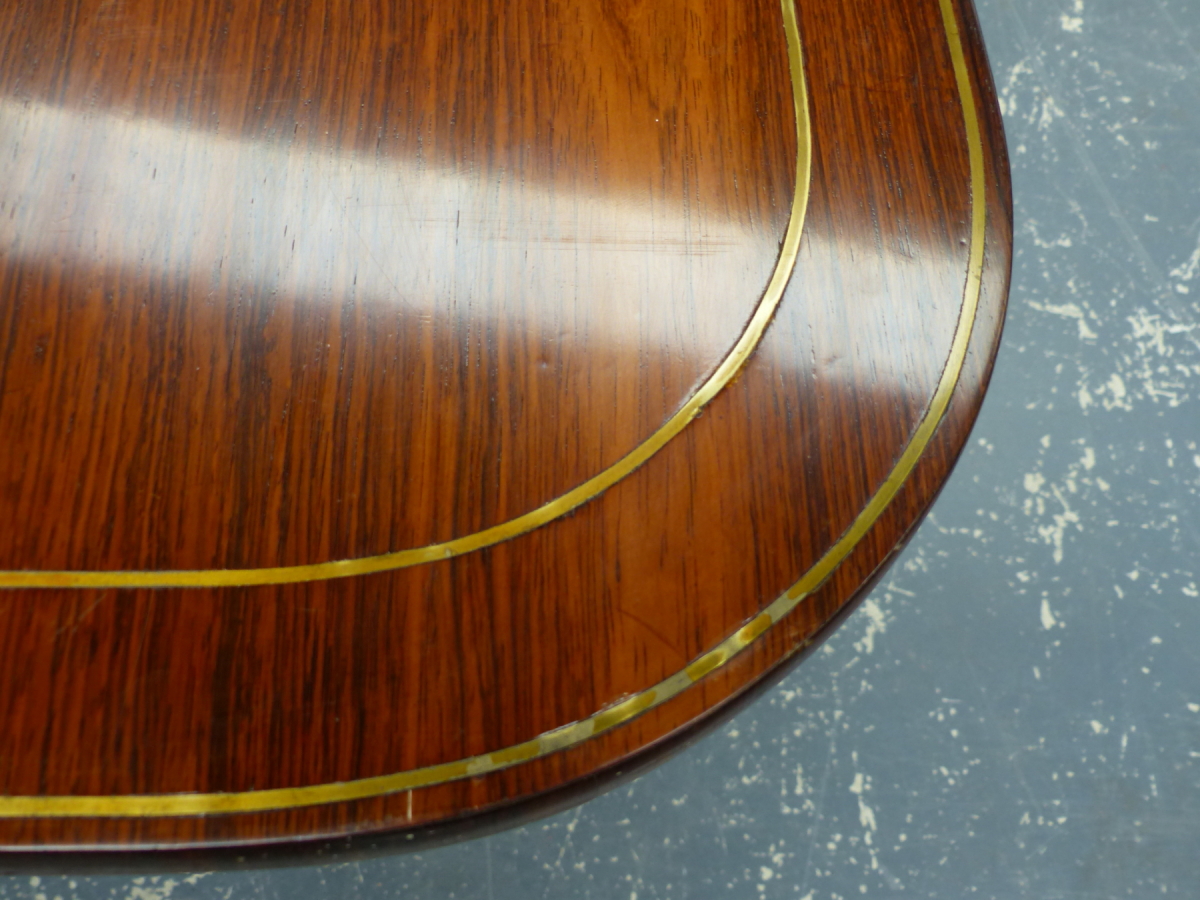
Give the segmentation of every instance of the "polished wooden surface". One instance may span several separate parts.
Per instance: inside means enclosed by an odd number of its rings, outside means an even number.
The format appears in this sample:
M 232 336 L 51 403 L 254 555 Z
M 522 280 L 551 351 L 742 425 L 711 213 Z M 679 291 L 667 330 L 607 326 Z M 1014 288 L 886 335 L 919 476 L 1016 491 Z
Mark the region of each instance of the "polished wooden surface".
M 1011 243 L 1007 172 L 994 97 L 970 6 L 938 0 L 799 0 L 795 8 L 804 77 L 789 62 L 789 2 L 518 2 L 501 11 L 465 2 L 168 3 L 163 0 L 43 0 L 0 7 L 0 586 L 0 843 L 9 848 L 217 846 L 415 828 L 503 807 L 576 782 L 694 726 L 798 651 L 860 591 L 917 522 L 949 472 L 976 413 L 999 336 Z M 758 314 L 771 320 L 745 366 L 730 364 Z M 385 559 L 371 575 L 323 564 Z M 767 309 L 773 277 L 788 289 Z M 787 230 L 800 238 L 791 272 Z

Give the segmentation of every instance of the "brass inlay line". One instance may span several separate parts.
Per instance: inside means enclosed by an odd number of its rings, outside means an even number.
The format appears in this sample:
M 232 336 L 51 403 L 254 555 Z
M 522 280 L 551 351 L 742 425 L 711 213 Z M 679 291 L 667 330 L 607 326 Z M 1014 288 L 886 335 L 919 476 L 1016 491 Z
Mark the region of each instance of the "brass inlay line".
M 952 0 L 939 0 L 962 107 L 969 154 L 971 198 L 971 234 L 964 297 L 947 362 L 929 405 L 909 443 L 881 487 L 838 541 L 790 588 L 735 633 L 670 677 L 584 720 L 554 729 L 526 742 L 470 758 L 377 777 L 302 787 L 229 793 L 104 796 L 34 796 L 0 797 L 0 818 L 192 816 L 260 812 L 372 798 L 493 772 L 577 745 L 672 699 L 746 649 L 822 584 L 868 532 L 908 478 L 948 408 L 964 364 L 980 297 L 986 217 L 986 188 L 981 131 Z M 793 0 L 781 0 L 799 129 L 808 123 L 807 97 Z M 806 185 L 809 165 L 808 143 L 802 139 L 797 171 Z
M 442 560 L 480 550 L 519 536 L 552 522 L 603 493 L 649 460 L 682 431 L 733 378 L 756 349 L 780 301 L 796 262 L 810 187 L 811 133 L 802 71 L 795 69 L 791 72 L 797 122 L 797 180 L 790 216 L 776 265 L 758 306 L 736 344 L 709 378 L 662 426 L 624 457 L 566 493 L 522 515 L 474 533 L 435 544 L 366 557 L 302 565 L 236 569 L 143 571 L 0 571 L 0 588 L 202 588 L 256 586 L 318 581 L 380 573 Z M 788 39 L 792 65 L 797 65 L 796 40 L 789 31 Z

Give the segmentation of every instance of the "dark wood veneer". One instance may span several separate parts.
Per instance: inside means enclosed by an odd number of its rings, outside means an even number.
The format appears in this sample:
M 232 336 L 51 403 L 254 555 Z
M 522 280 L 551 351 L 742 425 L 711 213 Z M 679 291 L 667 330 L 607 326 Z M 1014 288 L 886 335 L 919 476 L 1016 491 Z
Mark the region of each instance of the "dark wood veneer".
M 661 428 L 732 351 L 776 270 L 798 185 L 796 103 L 779 0 L 542 0 L 497 7 L 457 0 L 226 2 L 222 0 L 20 0 L 0 5 L 0 571 L 212 570 L 296 566 L 377 555 L 459 538 L 530 512 L 616 463 Z M 216 588 L 0 589 L 0 847 L 23 865 L 43 850 L 198 851 L 474 827 L 610 776 L 731 708 L 846 613 L 924 514 L 961 452 L 982 398 L 1002 324 L 1011 252 L 1011 203 L 1002 129 L 971 3 L 952 0 L 961 43 L 935 0 L 796 0 L 812 143 L 807 214 L 792 277 L 751 359 L 690 424 L 644 464 L 585 504 L 526 534 L 459 556 L 374 574 L 290 584 Z M 364 799 L 210 815 L 23 815 L 4 798 L 223 794 L 352 782 L 500 751 L 601 712 L 681 671 L 761 614 L 853 526 L 914 438 L 943 378 L 966 297 L 974 237 L 985 252 L 973 330 L 946 413 L 897 495 L 823 584 L 740 653 L 673 698 L 591 739 L 500 770 Z M 967 95 L 955 78 L 956 47 L 970 77 Z M 976 208 L 986 209 L 986 232 L 971 232 Z

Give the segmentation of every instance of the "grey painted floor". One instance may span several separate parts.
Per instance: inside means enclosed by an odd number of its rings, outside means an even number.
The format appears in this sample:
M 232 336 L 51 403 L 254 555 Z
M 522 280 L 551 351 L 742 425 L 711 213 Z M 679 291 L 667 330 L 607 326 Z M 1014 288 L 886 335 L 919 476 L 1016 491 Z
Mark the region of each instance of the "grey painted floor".
M 1017 248 L 1010 316 L 995 379 L 970 447 L 930 518 L 891 575 L 823 651 L 719 733 L 630 786 L 537 825 L 421 855 L 315 868 L 163 878 L 0 878 L 1 900 L 256 898 L 586 898 L 630 900 L 725 897 L 812 900 L 867 897 L 1094 898 L 1200 897 L 1200 27 L 1200 0 L 982 0 L 980 10 L 1007 122 L 1016 195 Z

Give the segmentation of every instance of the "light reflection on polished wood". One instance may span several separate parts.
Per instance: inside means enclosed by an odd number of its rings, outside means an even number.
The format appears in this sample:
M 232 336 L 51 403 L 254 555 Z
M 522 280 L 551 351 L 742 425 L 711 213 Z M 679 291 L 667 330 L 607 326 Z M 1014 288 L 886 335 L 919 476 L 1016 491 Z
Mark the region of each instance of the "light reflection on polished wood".
M 623 17 L 567 3 L 538 14 L 480 16 L 469 2 L 352 9 L 335 4 L 290 4 L 279 17 L 257 7 L 93 0 L 65 27 L 96 49 L 74 60 L 64 93 L 46 61 L 17 52 L 12 91 L 0 109 L 0 153 L 17 161 L 5 183 L 3 230 L 18 298 L 36 289 L 41 302 L 10 322 L 6 379 L 27 396 L 57 396 L 53 406 L 8 402 L 0 409 L 1 469 L 13 474 L 1 511 L 45 527 L 0 535 L 0 570 L 126 570 L 257 568 L 363 557 L 442 542 L 512 519 L 572 489 L 643 443 L 729 353 L 770 281 L 791 208 L 795 152 L 786 59 L 747 58 L 762 69 L 737 91 L 723 86 L 733 60 L 713 44 L 752 41 L 755 24 L 731 13 L 688 21 L 682 8 L 630 8 Z M 53 5 L 12 8 L 10 47 L 55 20 Z M 756 107 L 775 90 L 783 141 L 767 142 Z M 153 104 L 158 91 L 188 93 L 186 106 Z M 341 66 L 329 64 L 326 44 L 345 47 Z M 149 70 L 138 80 L 127 75 L 131 55 Z M 629 78 L 620 94 L 602 87 L 604 78 Z M 352 79 L 369 104 L 343 93 Z M 60 465 L 83 475 L 61 480 Z
M 807 202 L 811 163 L 809 127 L 802 62 L 792 6 L 784 4 L 797 132 L 796 188 L 779 256 L 763 294 L 737 340 L 712 371 L 657 429 L 618 459 L 564 493 L 510 519 L 437 543 L 354 559 L 285 566 L 209 570 L 97 571 L 0 571 L 0 588 L 61 588 L 198 587 L 263 585 L 304 582 L 385 572 L 477 551 L 544 525 L 592 499 L 635 470 L 679 434 L 737 374 L 758 345 L 776 309 L 794 267 Z M 510 252 L 522 249 L 508 235 L 462 240 L 457 232 L 464 205 L 468 220 L 494 225 L 487 215 L 470 209 L 470 201 L 444 185 L 418 200 L 423 208 L 455 210 L 455 234 L 444 234 L 440 253 L 427 253 L 421 229 L 411 229 L 397 245 L 414 258 L 382 290 L 400 300 L 426 292 L 423 262 L 463 254 L 471 258 L 487 253 L 496 242 Z M 99 178 L 105 208 L 88 213 L 93 219 L 121 219 L 123 210 L 137 206 L 145 163 L 136 164 L 132 174 L 123 166 L 148 144 L 186 179 L 190 171 L 181 161 L 189 155 L 186 148 L 157 149 L 175 142 L 171 133 L 106 146 Z M 27 165 L 12 181 L 26 188 L 13 204 L 27 213 L 21 224 L 22 232 L 51 244 L 63 240 L 62 229 L 39 219 L 56 215 L 52 195 L 55 187 L 67 181 L 67 171 L 47 173 L 44 165 Z M 163 196 L 161 209 L 140 209 L 114 251 L 119 258 L 128 258 L 154 243 L 156 235 L 188 231 L 197 214 L 187 209 L 184 218 Z M 302 186 L 259 206 L 270 211 L 270 219 L 282 221 L 302 219 L 310 186 L 326 181 L 319 165 L 290 178 Z M 613 251 L 610 262 L 618 267 L 630 263 L 624 244 L 640 246 L 635 255 L 643 255 L 652 238 L 639 243 L 633 236 L 643 224 L 635 215 L 621 227 L 612 228 L 614 245 L 594 236 L 587 244 L 592 250 Z M 75 122 L 30 122 L 41 110 L 30 116 L 17 112 L 7 124 L 0 110 L 0 131 L 6 123 L 13 134 L 33 132 L 57 137 Z M 336 194 L 379 196 L 396 187 L 376 172 L 375 184 L 345 186 Z M 227 149 L 215 152 L 207 148 L 200 154 L 210 172 L 236 165 Z M 254 170 L 277 171 L 275 178 L 287 185 L 289 165 L 286 159 L 260 160 Z M 28 164 L 54 158 L 51 146 L 32 152 L 18 143 L 15 157 Z M 302 270 L 324 246 L 296 250 L 293 236 L 291 255 Z M 8 239 L 25 256 L 37 257 L 35 241 L 18 241 L 15 226 Z M 587 210 L 593 223 L 627 210 L 609 204 L 609 208 Z M 524 222 L 524 228 L 535 234 L 553 234 L 554 223 Z M 716 240 L 702 237 L 697 253 L 715 245 L 735 243 L 732 234 Z M 266 253 L 244 261 L 248 266 L 261 268 L 279 254 Z M 394 211 L 413 202 L 398 195 L 378 206 Z M 453 296 L 454 284 L 434 285 L 433 297 Z M 615 318 L 610 309 L 601 326 L 631 325 L 628 319 Z M 601 343 L 631 341 L 631 335 L 601 334 Z M 210 253 L 198 265 L 223 267 L 225 260 Z M 437 185 L 437 177 L 414 176 L 420 186 Z M 228 218 L 208 212 L 199 221 L 224 222 Z M 193 240 L 203 255 L 213 241 Z M 86 182 L 77 186 L 71 173 L 72 191 L 89 192 Z M 669 349 L 670 338 L 660 334 L 658 346 Z M 204 197 L 216 192 L 213 184 L 197 192 Z M 75 234 L 76 246 L 87 241 Z
M 782 17 L 774 2 L 686 9 L 668 4 L 548 5 L 474 22 L 413 4 L 227 10 L 199 3 L 192 19 L 151 2 L 95 5 L 69 21 L 51 5 L 6 10 L 0 113 L 20 177 L 1 177 L 0 421 L 15 437 L 6 448 L 8 520 L 38 524 L 0 530 L 5 568 L 145 568 L 292 565 L 454 537 L 522 513 L 603 468 L 660 427 L 730 351 L 774 270 L 794 191 L 797 148 Z M 0 593 L 1 793 L 13 798 L 283 794 L 492 757 L 468 779 L 385 796 L 336 790 L 318 806 L 205 817 L 148 808 L 132 819 L 11 817 L 0 821 L 6 845 L 169 846 L 252 842 L 427 825 L 568 784 L 693 724 L 794 653 L 851 599 L 921 515 L 961 447 L 982 393 L 999 329 L 1010 246 L 1007 176 L 994 100 L 970 10 L 950 3 L 840 1 L 798 6 L 812 100 L 813 176 L 810 213 L 794 276 L 753 359 L 676 441 L 575 514 L 484 551 L 387 574 L 291 586 L 183 591 L 9 591 Z M 595 736 L 533 753 L 520 749 L 581 719 Z M 978 314 L 967 312 L 980 263 Z

